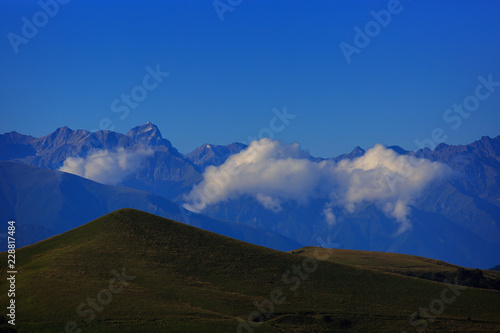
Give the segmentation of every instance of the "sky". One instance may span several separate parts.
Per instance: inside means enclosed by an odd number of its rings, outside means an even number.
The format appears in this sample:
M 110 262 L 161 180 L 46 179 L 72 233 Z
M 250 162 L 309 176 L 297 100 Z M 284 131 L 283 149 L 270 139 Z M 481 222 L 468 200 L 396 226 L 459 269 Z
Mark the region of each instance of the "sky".
M 331 157 L 351 151 L 356 145 L 367 149 L 378 143 L 414 150 L 443 141 L 449 144 L 467 144 L 485 135 L 494 137 L 500 134 L 500 82 L 500 38 L 500 1 L 369 1 L 219 0 L 213 1 L 43 0 L 39 1 L 3 0 L 0 4 L 0 133 L 14 131 L 35 136 L 43 136 L 62 126 L 86 130 L 111 129 L 123 133 L 148 121 L 153 122 L 181 153 L 188 153 L 204 143 L 225 145 L 235 141 L 248 143 L 253 139 L 268 136 L 288 144 L 298 142 L 314 156 Z

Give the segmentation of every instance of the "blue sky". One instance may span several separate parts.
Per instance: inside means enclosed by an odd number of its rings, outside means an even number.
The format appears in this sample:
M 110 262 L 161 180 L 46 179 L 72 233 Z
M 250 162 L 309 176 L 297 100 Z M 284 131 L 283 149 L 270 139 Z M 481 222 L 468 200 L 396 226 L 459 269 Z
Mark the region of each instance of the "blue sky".
M 496 1 L 401 1 L 398 6 L 395 1 L 277 1 L 221 0 L 231 11 L 224 11 L 221 21 L 212 1 L 119 1 L 73 0 L 59 6 L 53 17 L 38 13 L 43 10 L 37 1 L 3 0 L 0 4 L 0 133 L 15 131 L 36 136 L 46 135 L 64 124 L 73 129 L 97 130 L 102 119 L 120 133 L 149 120 L 158 125 L 164 137 L 182 152 L 187 153 L 203 143 L 226 144 L 258 136 L 274 117 L 273 108 L 297 115 L 285 128 L 273 137 L 288 142 L 299 142 L 314 155 L 328 157 L 347 152 L 358 145 L 366 149 L 377 143 L 389 145 L 397 144 L 407 149 L 418 149 L 415 140 L 430 139 L 435 128 L 441 128 L 448 144 L 470 143 L 484 135 L 495 136 L 500 135 L 500 87 L 491 92 L 481 87 L 482 96 L 489 92 L 466 118 L 446 122 L 443 118 L 446 110 L 474 95 L 479 83 L 478 76 L 500 82 L 500 3 Z M 389 23 L 372 31 L 369 43 L 352 54 L 348 63 L 339 45 L 343 42 L 355 46 L 355 28 L 377 27 L 371 11 L 387 10 L 388 6 L 395 9 Z M 13 34 L 23 38 L 23 16 L 32 24 L 35 18 L 40 26 L 36 34 L 13 46 Z M 134 91 L 141 100 L 127 113 L 113 111 L 112 104 L 118 98 L 114 111 L 126 105 L 119 98 Z M 148 66 L 170 74 L 156 83 L 152 78 L 145 81 L 152 90 L 143 89 Z

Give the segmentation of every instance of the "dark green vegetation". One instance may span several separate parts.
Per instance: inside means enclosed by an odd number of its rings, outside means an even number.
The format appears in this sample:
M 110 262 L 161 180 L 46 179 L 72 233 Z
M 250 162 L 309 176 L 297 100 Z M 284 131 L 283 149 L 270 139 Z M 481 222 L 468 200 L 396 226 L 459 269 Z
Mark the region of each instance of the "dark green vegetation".
M 328 261 L 334 263 L 351 265 L 362 268 L 392 273 L 440 282 L 457 280 L 458 284 L 469 287 L 500 290 L 500 272 L 492 270 L 469 269 L 454 265 L 441 261 L 417 256 L 393 253 L 366 251 L 338 249 L 330 249 L 332 255 L 328 257 Z M 306 247 L 296 250 L 290 252 L 292 253 L 310 257 L 314 256 L 315 247 Z
M 253 332 L 381 332 L 412 331 L 421 326 L 410 326 L 408 318 L 421 307 L 427 309 L 432 300 L 439 299 L 446 284 L 324 261 L 318 261 L 295 254 L 281 252 L 245 243 L 135 210 L 123 209 L 107 215 L 63 234 L 18 250 L 16 258 L 18 268 L 16 297 L 18 332 L 63 332 L 67 322 L 74 322 L 85 332 L 237 332 L 239 316 L 246 321 L 253 311 L 270 312 L 263 316 L 264 322 Z M 452 332 L 500 331 L 500 291 L 470 288 L 464 291 L 432 322 L 428 322 L 427 332 Z M 111 270 L 122 272 L 123 267 L 127 275 L 136 276 L 109 300 L 102 291 L 110 290 Z M 99 306 L 102 311 L 93 311 L 95 317 L 87 323 L 89 312 L 88 300 L 99 296 L 109 304 Z M 82 302 L 81 311 L 87 311 L 87 316 L 79 316 L 75 310 Z M 0 267 L 6 267 L 6 253 L 1 253 Z M 258 312 L 249 317 L 254 325 L 258 325 Z M 1 292 L 0 303 L 6 305 L 7 293 Z M 1 290 L 8 290 L 7 282 L 3 278 L 0 284 Z M 318 254 L 325 258 L 330 253 L 325 250 Z M 427 322 L 421 317 L 415 317 L 422 322 Z M 258 311 L 259 304 L 266 308 Z M 115 280 L 114 289 L 120 286 Z

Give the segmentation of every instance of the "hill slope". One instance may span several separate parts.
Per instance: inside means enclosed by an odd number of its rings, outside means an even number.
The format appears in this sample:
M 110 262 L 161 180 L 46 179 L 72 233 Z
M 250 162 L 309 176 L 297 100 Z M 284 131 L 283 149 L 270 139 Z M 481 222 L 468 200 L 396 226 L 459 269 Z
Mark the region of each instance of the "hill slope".
M 174 203 L 160 196 L 147 192 L 134 189 L 104 185 L 67 173 L 37 168 L 17 163 L 0 161 L 0 220 L 5 221 L 12 219 L 16 220 L 18 230 L 17 245 L 22 246 L 32 244 L 36 242 L 72 229 L 108 213 L 121 208 L 133 208 L 180 221 L 200 228 L 259 245 L 281 250 L 290 250 L 300 247 L 299 243 L 277 234 L 255 227 L 226 221 L 222 221 L 186 211 Z M 0 240 L 0 250 L 6 250 L 6 233 Z
M 466 269 L 457 265 L 453 265 L 443 261 L 405 254 L 367 251 L 338 249 L 329 249 L 331 254 L 327 259 L 328 261 L 341 264 L 351 265 L 361 268 L 380 271 L 387 272 L 441 282 L 447 279 L 451 281 L 457 276 L 460 284 L 482 288 L 500 290 L 500 272 L 492 270 Z M 317 248 L 313 247 L 305 247 L 303 248 L 291 251 L 291 253 L 313 258 Z M 474 273 L 478 276 L 469 276 Z
M 454 297 L 451 291 L 445 296 L 453 300 L 434 320 L 415 319 L 411 327 L 408 317 L 421 307 L 428 307 L 433 300 L 440 298 L 447 286 L 443 284 L 357 268 L 280 252 L 245 243 L 135 210 L 123 209 L 112 213 L 73 230 L 17 251 L 17 320 L 19 332 L 63 332 L 65 325 L 75 332 L 77 327 L 88 332 L 331 332 L 367 331 L 388 332 L 411 330 L 427 325 L 427 331 L 500 331 L 500 292 L 470 288 Z M 264 322 L 258 328 L 238 322 L 236 318 L 257 319 L 250 324 L 258 326 L 259 311 L 264 312 Z M 1 279 L 0 288 L 8 290 L 7 280 Z M 0 264 L 6 267 L 6 254 L 2 253 Z M 0 295 L 1 304 L 7 304 L 6 293 Z M 323 259 L 329 253 L 321 252 Z

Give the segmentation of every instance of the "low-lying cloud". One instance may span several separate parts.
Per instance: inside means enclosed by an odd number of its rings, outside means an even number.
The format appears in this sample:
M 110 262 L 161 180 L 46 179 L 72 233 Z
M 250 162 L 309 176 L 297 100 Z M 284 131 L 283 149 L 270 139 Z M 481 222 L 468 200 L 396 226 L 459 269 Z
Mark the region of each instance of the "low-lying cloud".
M 61 171 L 70 173 L 101 183 L 111 185 L 116 185 L 123 181 L 128 176 L 139 169 L 145 158 L 154 154 L 153 150 L 149 147 L 136 147 L 132 149 L 119 148 L 115 150 L 96 150 L 90 153 L 85 157 L 69 157 L 64 161 L 63 166 L 58 169 Z
M 355 212 L 361 204 L 373 203 L 388 216 L 393 218 L 401 224 L 398 233 L 406 231 L 412 226 L 409 219 L 411 205 L 432 182 L 447 178 L 452 172 L 450 168 L 444 164 L 397 153 L 379 144 L 370 149 L 361 157 L 351 160 L 346 159 L 336 162 L 329 160 L 317 161 L 311 160 L 308 152 L 301 149 L 299 144 L 284 145 L 280 142 L 265 138 L 254 142 L 246 149 L 228 158 L 226 162 L 218 167 L 212 166 L 205 169 L 204 178 L 185 198 L 187 209 L 199 212 L 214 204 L 247 195 L 253 197 L 265 208 L 275 212 L 281 211 L 283 202 L 292 200 L 304 205 L 312 198 L 323 198 L 327 202 L 321 213 L 327 223 L 334 226 L 336 219 L 332 207 L 343 207 L 349 212 Z

